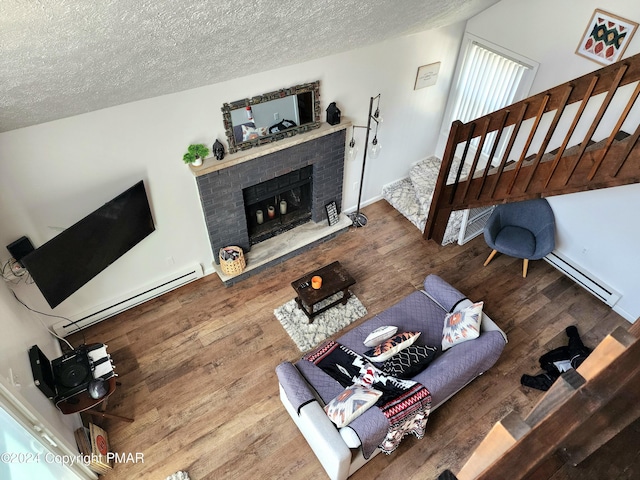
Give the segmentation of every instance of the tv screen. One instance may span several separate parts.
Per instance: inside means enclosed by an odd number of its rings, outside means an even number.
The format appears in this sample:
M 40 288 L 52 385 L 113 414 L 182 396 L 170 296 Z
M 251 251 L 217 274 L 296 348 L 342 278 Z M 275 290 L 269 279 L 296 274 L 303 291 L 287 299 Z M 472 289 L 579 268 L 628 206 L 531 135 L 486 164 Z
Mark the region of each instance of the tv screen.
M 83 286 L 147 236 L 155 229 L 143 181 L 141 181 L 116 197 L 23 258 L 22 262 L 52 309 L 54 308 Z

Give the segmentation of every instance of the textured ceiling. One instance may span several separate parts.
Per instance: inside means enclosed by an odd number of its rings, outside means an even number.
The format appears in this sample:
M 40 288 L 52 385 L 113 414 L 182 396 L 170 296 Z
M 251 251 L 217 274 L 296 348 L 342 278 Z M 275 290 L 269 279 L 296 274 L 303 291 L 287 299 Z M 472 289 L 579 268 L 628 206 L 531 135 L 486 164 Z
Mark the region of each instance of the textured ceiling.
M 309 1 L 207 0 L 1 0 L 0 5 L 0 51 L 3 67 L 0 71 L 0 131 L 6 131 L 125 103 L 202 86 L 346 51 L 406 34 L 440 27 L 469 18 L 499 0 L 322 0 Z M 260 52 L 256 51 L 256 39 L 260 39 Z

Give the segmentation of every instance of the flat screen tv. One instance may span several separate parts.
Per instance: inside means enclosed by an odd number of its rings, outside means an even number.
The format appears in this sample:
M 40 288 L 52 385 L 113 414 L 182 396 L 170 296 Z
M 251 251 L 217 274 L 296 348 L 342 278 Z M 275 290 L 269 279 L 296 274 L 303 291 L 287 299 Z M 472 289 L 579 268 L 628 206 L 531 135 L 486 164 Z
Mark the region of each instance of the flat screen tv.
M 136 184 L 38 248 L 23 258 L 22 262 L 52 309 L 56 307 L 155 230 L 150 208 L 143 180 Z

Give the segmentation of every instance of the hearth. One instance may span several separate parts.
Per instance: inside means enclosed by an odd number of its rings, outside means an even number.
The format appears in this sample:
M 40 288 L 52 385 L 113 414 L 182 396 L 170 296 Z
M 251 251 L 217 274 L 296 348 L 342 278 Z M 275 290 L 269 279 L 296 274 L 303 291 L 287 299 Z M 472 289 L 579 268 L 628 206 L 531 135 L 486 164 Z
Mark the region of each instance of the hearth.
M 243 189 L 243 197 L 250 244 L 254 245 L 305 223 L 311 219 L 312 166 L 308 166 Z

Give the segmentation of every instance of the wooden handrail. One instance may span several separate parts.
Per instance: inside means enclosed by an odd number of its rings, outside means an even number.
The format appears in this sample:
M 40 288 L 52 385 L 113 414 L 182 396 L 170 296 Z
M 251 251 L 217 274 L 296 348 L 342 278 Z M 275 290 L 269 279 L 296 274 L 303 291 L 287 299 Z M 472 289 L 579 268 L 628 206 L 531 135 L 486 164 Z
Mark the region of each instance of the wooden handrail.
M 627 119 L 639 117 L 629 115 L 640 95 L 640 54 L 557 86 L 467 123 L 453 121 L 423 236 L 441 243 L 450 213 L 455 210 L 608 187 L 640 182 L 640 147 L 637 141 L 640 136 L 639 125 L 631 126 L 635 131 L 631 136 L 619 134 Z M 454 182 L 450 185 L 445 184 L 459 150 L 463 151 Z M 626 101 L 621 98 L 620 88 L 637 82 L 632 94 Z M 610 125 L 600 125 L 605 116 L 618 118 L 607 133 L 602 134 Z M 583 140 L 572 145 L 572 139 L 585 130 Z M 492 164 L 501 149 L 503 153 L 497 167 Z M 465 178 L 460 178 L 467 165 L 470 171 Z M 488 146 L 488 140 L 495 131 L 493 143 Z M 483 147 L 491 151 L 487 157 L 483 153 Z M 574 103 L 578 104 L 576 109 L 566 108 Z M 536 154 L 529 155 L 529 150 L 535 148 Z M 512 128 L 508 138 L 504 133 Z M 471 145 L 477 138 L 477 146 Z M 594 138 L 597 133 L 602 139 Z
M 513 411 L 496 424 L 478 446 L 455 477 L 449 471 L 449 476 L 461 480 L 480 480 L 542 478 L 547 477 L 529 476 L 547 464 L 554 464 L 556 457 L 576 466 L 640 417 L 640 405 L 637 401 L 640 390 L 640 328 L 632 327 L 627 331 L 620 327 L 608 335 L 594 350 L 577 369 L 566 372 L 555 382 L 529 414 L 523 419 Z

